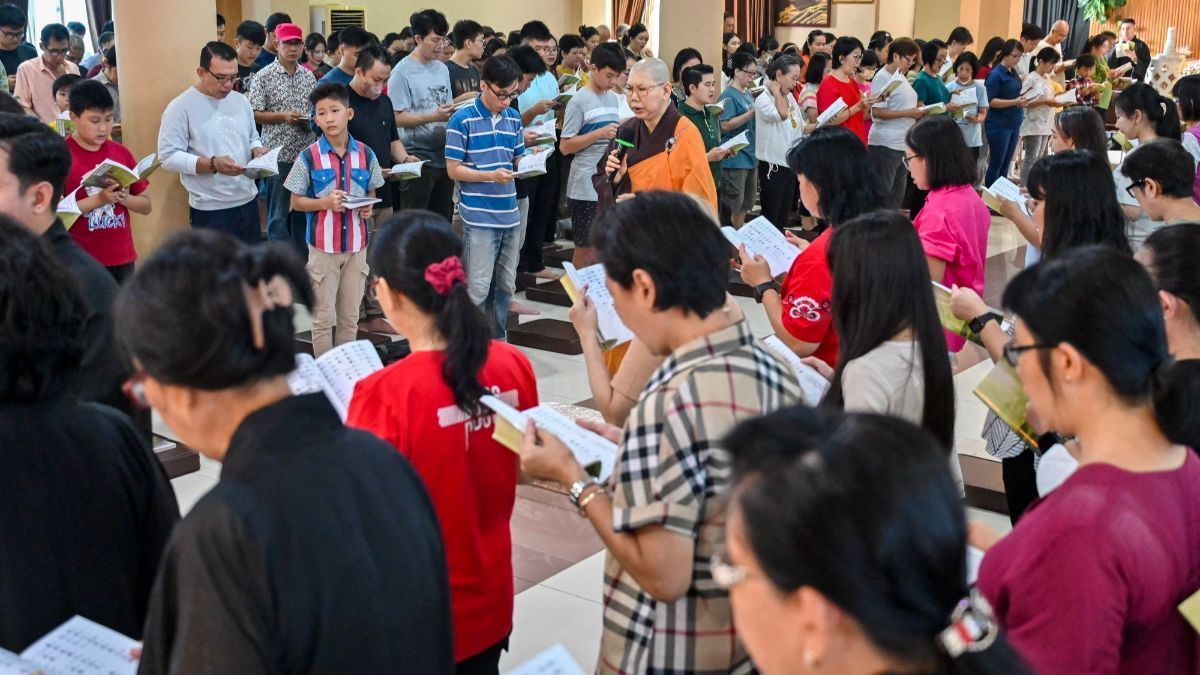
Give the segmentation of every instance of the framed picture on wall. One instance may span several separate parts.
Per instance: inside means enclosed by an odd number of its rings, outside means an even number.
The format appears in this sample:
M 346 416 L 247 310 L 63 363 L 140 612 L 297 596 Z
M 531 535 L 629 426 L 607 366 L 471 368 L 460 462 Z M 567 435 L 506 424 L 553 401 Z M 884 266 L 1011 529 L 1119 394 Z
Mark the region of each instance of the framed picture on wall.
M 833 0 L 833 4 L 874 4 L 875 0 Z
M 774 10 L 775 22 L 776 26 L 797 27 L 830 27 L 831 0 L 774 0 Z

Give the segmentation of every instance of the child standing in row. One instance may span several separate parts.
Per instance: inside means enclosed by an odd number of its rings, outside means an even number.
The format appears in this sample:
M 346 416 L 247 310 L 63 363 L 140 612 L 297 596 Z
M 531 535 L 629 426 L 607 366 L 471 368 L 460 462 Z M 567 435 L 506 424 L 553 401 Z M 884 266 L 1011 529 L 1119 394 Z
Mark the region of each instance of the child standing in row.
M 1058 105 L 1050 75 L 1061 58 L 1058 52 L 1053 48 L 1045 47 L 1032 57 L 1029 74 L 1023 84 L 1022 97 L 1029 100 L 1019 134 L 1021 138 L 1020 163 L 1020 184 L 1025 186 L 1030 171 L 1034 163 L 1045 153 L 1052 127 L 1053 108 Z

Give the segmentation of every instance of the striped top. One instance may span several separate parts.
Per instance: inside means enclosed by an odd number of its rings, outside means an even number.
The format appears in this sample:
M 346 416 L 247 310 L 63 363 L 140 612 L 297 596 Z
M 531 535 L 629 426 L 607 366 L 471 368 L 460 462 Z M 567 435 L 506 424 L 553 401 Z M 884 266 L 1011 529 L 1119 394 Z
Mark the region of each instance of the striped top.
M 525 155 L 522 120 L 519 113 L 511 108 L 505 108 L 500 114 L 494 115 L 483 105 L 482 97 L 477 97 L 473 104 L 457 111 L 448 122 L 445 155 L 445 159 L 458 161 L 469 168 L 481 171 L 490 171 L 500 168 L 514 169 L 514 160 Z M 515 183 L 477 182 L 459 182 L 460 199 L 459 213 L 465 225 L 476 227 L 511 228 L 520 224 Z
M 339 188 L 351 196 L 365 196 L 385 183 L 374 151 L 350 136 L 345 155 L 338 155 L 323 135 L 317 141 L 301 152 L 285 181 L 284 187 L 293 193 L 310 198 L 323 198 Z M 307 212 L 306 242 L 317 249 L 329 253 L 355 253 L 367 246 L 366 224 L 356 210 L 346 210 L 340 213 L 329 210 Z
M 582 87 L 566 105 L 561 135 L 562 139 L 583 136 L 606 126 L 620 124 L 617 96 L 609 90 L 598 95 L 588 87 Z M 609 141 L 604 138 L 579 151 L 572 162 L 567 185 L 567 198 L 583 201 L 597 201 L 597 193 L 591 182 L 599 163 L 609 145 Z

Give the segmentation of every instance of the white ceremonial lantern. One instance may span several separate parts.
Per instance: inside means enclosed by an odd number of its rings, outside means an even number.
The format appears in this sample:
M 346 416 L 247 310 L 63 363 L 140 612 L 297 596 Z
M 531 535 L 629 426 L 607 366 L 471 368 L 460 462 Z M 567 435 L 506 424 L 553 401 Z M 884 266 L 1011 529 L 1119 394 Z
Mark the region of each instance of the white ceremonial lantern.
M 1170 96 L 1175 83 L 1182 75 L 1182 68 L 1185 56 L 1179 52 L 1177 46 L 1176 27 L 1168 27 L 1162 53 L 1152 58 L 1150 67 L 1147 74 L 1147 80 L 1161 95 Z

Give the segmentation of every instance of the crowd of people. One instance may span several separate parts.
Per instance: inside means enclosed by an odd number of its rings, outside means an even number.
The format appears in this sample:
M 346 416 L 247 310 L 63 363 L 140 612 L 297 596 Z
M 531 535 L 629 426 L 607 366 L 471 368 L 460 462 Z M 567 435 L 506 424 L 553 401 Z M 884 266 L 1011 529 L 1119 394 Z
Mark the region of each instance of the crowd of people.
M 978 57 L 965 27 L 942 39 L 837 36 L 815 29 L 802 46 L 741 34 L 727 14 L 720 65 L 687 48 L 669 64 L 650 51 L 648 26 L 588 27 L 557 36 L 537 19 L 508 34 L 428 8 L 382 39 L 360 27 L 311 35 L 284 13 L 237 25 L 228 45 L 224 18 L 199 55 L 195 81 L 162 111 L 157 159 L 187 190 L 191 225 L 138 264 L 130 215 L 151 213 L 147 178 L 88 180 L 106 159 L 134 167 L 133 153 L 112 138 L 120 107 L 112 29 L 86 80 L 73 65 L 68 27 L 43 26 L 39 56 L 19 8 L 0 4 L 0 59 L 16 97 L 0 95 L 0 511 L 0 648 L 18 652 L 76 613 L 141 641 L 139 672 L 330 672 L 496 673 L 513 630 L 512 517 L 519 480 L 544 479 L 560 485 L 607 550 L 598 672 L 1200 673 L 1200 639 L 1177 606 L 1200 594 L 1200 204 L 1200 75 L 1180 78 L 1169 99 L 1144 81 L 1149 54 L 1131 19 L 1065 55 L 1066 23 L 990 39 Z M 529 423 L 514 451 L 497 439 L 489 394 L 520 410 L 540 403 L 531 361 L 504 338 L 513 313 L 536 311 L 514 300 L 518 272 L 552 279 L 541 253 L 569 222 L 576 266 L 603 264 L 607 294 L 633 340 L 602 348 L 597 305 L 585 291 L 570 309 L 600 421 L 579 424 L 617 445 L 615 470 L 602 482 L 580 464 L 564 439 Z M 933 284 L 949 288 L 949 312 L 968 325 L 994 362 L 1020 379 L 1036 444 L 990 413 L 982 437 L 1002 466 L 1012 532 L 1004 537 L 966 519 L 957 453 L 954 365 L 966 342 L 939 311 Z M 296 304 L 310 308 L 315 356 L 355 340 L 361 327 L 403 334 L 412 353 L 358 382 L 343 420 L 323 393 L 293 395 Z M 222 465 L 221 481 L 182 520 L 170 484 L 149 446 L 151 407 L 182 442 Z M 993 209 L 1027 240 L 1026 268 L 1003 288 L 1001 313 L 983 302 Z M 778 341 L 830 385 L 820 400 L 809 399 L 794 367 L 755 335 L 729 288 L 732 268 L 753 293 Z M 757 212 L 801 251 L 782 276 L 762 256 L 730 245 L 719 226 L 743 227 Z M 1005 177 L 1022 195 L 985 204 L 980 191 Z M 277 171 L 247 168 L 277 152 Z M 976 582 L 967 549 L 983 552 Z M 1108 150 L 1130 144 L 1114 168 Z

